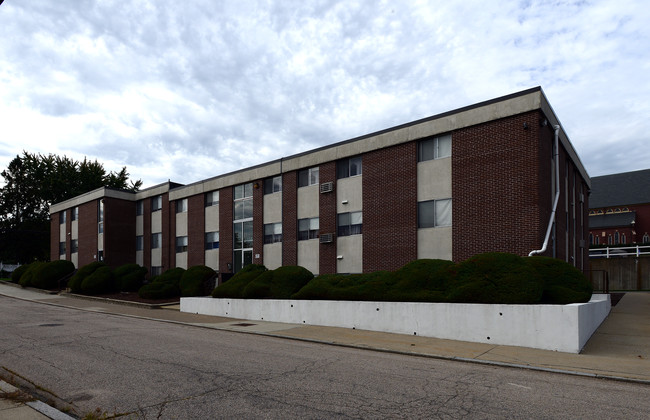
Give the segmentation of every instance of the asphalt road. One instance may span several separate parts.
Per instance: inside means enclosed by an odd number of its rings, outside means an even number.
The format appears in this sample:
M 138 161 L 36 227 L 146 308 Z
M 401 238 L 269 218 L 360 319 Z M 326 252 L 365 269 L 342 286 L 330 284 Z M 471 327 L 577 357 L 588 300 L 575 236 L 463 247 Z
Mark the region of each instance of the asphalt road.
M 587 418 L 646 418 L 650 412 L 650 386 L 615 381 L 375 352 L 174 324 L 57 307 L 0 296 L 0 366 L 25 378 L 74 406 L 77 414 L 83 415 L 98 408 L 109 413 L 134 413 L 135 418 L 169 418 L 186 419 L 209 418 Z

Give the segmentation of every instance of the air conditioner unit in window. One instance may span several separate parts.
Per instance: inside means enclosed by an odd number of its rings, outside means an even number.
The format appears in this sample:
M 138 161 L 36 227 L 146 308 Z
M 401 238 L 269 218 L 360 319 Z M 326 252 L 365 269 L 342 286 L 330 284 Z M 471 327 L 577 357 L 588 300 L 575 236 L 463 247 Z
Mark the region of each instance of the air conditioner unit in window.
M 334 188 L 333 186 L 333 182 L 330 181 L 330 182 L 321 183 L 320 186 L 320 191 L 321 193 L 325 193 L 332 192 Z
M 320 234 L 319 241 L 321 243 L 331 243 L 333 240 L 333 234 L 331 233 L 327 233 L 323 234 Z

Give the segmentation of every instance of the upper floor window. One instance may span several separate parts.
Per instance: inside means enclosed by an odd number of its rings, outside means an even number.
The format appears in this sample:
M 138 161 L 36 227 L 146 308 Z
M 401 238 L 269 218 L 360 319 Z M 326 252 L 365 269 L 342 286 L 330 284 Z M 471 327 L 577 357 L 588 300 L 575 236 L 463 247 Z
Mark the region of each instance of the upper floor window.
M 213 191 L 205 194 L 205 206 L 207 207 L 211 206 L 215 206 L 219 204 L 219 191 Z
M 319 167 L 312 167 L 314 168 L 303 169 L 298 172 L 298 187 L 302 187 L 319 184 Z
M 67 211 L 65 210 L 61 212 L 60 213 L 59 222 L 60 224 L 64 224 L 66 223 L 66 219 Z
M 264 224 L 264 243 L 269 244 L 278 242 L 282 242 L 282 223 L 273 223 L 269 224 Z
M 136 216 L 143 215 L 144 213 L 144 211 L 143 200 L 139 200 L 137 201 L 136 202 Z
M 74 239 L 70 241 L 71 245 L 71 253 L 78 253 L 78 240 L 74 240 Z
M 78 220 L 78 215 L 79 209 L 78 207 L 74 207 L 72 210 L 71 215 L 71 220 L 73 221 Z
M 176 237 L 176 253 L 180 253 L 187 252 L 188 248 L 188 237 L 186 236 L 178 236 L 180 237 Z
M 347 213 L 341 213 L 337 215 L 337 224 L 338 228 L 337 233 L 338 236 L 346 236 L 362 234 L 362 212 L 351 212 Z
M 63 240 L 63 242 L 59 242 L 59 255 L 65 255 L 66 253 L 66 244 Z
M 649 243 L 650 243 L 650 234 L 649 236 L 647 232 L 644 235 L 642 240 L 644 244 Z
M 152 249 L 161 248 L 162 246 L 162 233 L 153 233 L 151 236 L 151 247 Z
M 219 232 L 206 232 L 205 235 L 205 250 L 219 249 Z
M 451 141 L 452 139 L 450 134 L 447 135 L 434 137 L 421 140 L 418 143 L 418 161 L 424 161 L 443 158 L 451 156 Z
M 268 178 L 264 180 L 264 194 L 269 194 L 279 192 L 283 191 L 282 190 L 282 176 L 276 176 L 274 177 Z
M 103 233 L 104 231 L 104 200 L 99 200 L 98 213 L 98 233 Z
M 162 195 L 157 195 L 159 196 L 153 197 L 151 199 L 151 211 L 153 212 L 158 211 L 162 209 Z
M 452 199 L 443 199 L 441 200 L 434 200 L 418 202 L 418 228 L 425 228 L 449 226 L 452 226 Z
M 233 220 L 251 219 L 253 216 L 253 199 L 252 195 L 253 187 L 252 183 L 239 185 L 234 187 Z
M 136 237 L 136 251 L 142 251 L 144 248 L 143 236 L 141 235 L 137 236 Z
M 246 184 L 238 185 L 234 187 L 234 199 L 237 200 L 237 199 L 252 198 L 253 194 L 253 185 L 252 183 L 248 183 Z
M 363 174 L 362 173 L 362 156 L 356 156 L 354 157 L 338 160 L 336 164 L 337 175 L 337 179 L 345 178 Z
M 176 213 L 180 213 L 187 212 L 187 204 L 188 202 L 186 198 L 183 199 L 177 200 L 176 201 Z
M 314 239 L 318 237 L 319 227 L 319 218 L 317 217 L 315 218 L 307 218 L 298 220 L 298 240 L 303 240 Z

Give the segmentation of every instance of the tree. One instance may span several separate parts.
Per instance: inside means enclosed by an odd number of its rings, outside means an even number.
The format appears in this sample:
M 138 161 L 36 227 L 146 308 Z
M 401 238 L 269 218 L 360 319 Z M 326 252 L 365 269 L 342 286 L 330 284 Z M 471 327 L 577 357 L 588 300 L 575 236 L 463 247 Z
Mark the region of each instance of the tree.
M 5 170 L 0 173 L 5 181 L 4 187 L 0 188 L 0 260 L 20 262 L 24 263 L 34 259 L 45 260 L 49 259 L 49 208 L 51 204 L 57 203 L 103 186 L 132 191 L 136 191 L 142 186 L 142 181 L 129 181 L 129 174 L 124 166 L 121 171 L 107 173 L 101 163 L 85 159 L 81 163 L 65 156 L 34 154 L 24 151 L 21 156 L 16 156 Z

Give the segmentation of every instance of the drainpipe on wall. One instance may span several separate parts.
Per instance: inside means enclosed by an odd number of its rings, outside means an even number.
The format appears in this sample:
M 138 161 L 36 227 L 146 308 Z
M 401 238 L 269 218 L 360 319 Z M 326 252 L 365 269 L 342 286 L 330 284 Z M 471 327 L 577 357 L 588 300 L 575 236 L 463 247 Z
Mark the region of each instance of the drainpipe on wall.
M 554 129 L 554 148 L 555 146 L 554 154 L 555 168 L 556 190 L 553 206 L 544 242 L 541 249 L 531 251 L 528 256 L 543 254 L 547 249 L 548 244 L 552 228 L 555 222 L 555 217 L 560 195 L 559 162 L 559 136 L 560 126 L 555 124 Z

